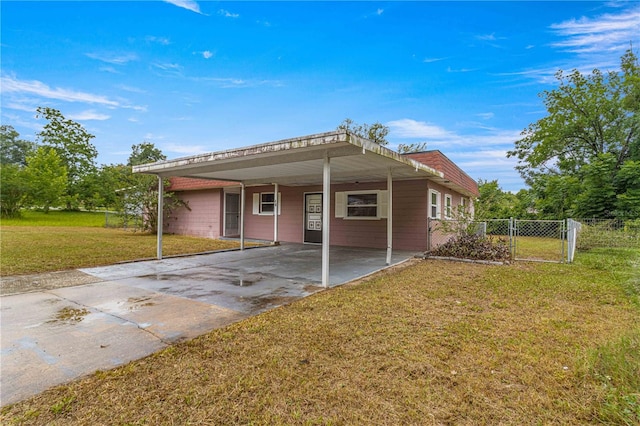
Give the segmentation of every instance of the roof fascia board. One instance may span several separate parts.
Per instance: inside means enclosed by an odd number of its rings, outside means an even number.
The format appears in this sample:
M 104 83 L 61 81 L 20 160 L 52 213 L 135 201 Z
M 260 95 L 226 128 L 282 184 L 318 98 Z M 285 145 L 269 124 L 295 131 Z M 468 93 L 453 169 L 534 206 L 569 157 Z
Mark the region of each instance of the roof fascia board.
M 236 162 L 240 161 L 246 162 L 248 157 L 256 157 L 263 158 L 277 156 L 281 156 L 285 153 L 293 154 L 290 150 L 295 150 L 296 159 L 303 155 L 298 149 L 306 149 L 306 155 L 315 159 L 324 157 L 324 149 L 347 141 L 348 137 L 345 131 L 331 132 L 284 140 L 234 149 L 197 155 L 142 165 L 133 166 L 133 173 L 161 174 L 165 170 L 181 167 L 197 166 L 206 164 L 210 167 L 212 163 Z M 336 152 L 333 156 L 346 155 L 351 155 L 354 153 L 342 154 Z M 312 152 L 320 149 L 320 154 Z

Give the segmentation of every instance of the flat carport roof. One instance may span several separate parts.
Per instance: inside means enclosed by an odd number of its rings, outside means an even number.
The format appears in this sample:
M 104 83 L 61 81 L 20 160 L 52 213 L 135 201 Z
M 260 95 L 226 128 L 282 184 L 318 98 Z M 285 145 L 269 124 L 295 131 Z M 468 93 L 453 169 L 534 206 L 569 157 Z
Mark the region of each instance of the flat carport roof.
M 342 130 L 234 149 L 193 156 L 132 167 L 135 173 L 155 174 L 159 177 L 158 210 L 162 211 L 163 193 L 162 178 L 176 176 L 237 182 L 241 185 L 241 205 L 240 230 L 241 248 L 244 249 L 244 215 L 245 187 L 256 185 L 275 185 L 275 193 L 278 185 L 323 185 L 322 284 L 329 287 L 330 214 L 331 210 L 330 187 L 333 183 L 380 181 L 386 180 L 389 199 L 387 214 L 387 264 L 391 263 L 393 230 L 392 221 L 392 180 L 427 178 L 450 187 L 451 182 L 446 181 L 442 173 L 424 164 L 403 156 L 374 142 L 357 136 L 347 131 Z M 162 233 L 158 232 L 157 258 L 162 258 Z M 278 215 L 274 215 L 274 241 L 277 241 Z M 158 229 L 162 229 L 162 215 L 158 214 Z

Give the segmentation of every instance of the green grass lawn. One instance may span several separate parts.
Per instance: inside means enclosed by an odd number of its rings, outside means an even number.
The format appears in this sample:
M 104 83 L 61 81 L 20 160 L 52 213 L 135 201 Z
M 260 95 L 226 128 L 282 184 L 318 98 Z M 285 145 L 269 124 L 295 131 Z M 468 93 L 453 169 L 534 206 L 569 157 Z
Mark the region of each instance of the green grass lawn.
M 515 256 L 516 259 L 523 259 L 545 261 L 562 261 L 566 259 L 567 253 L 567 242 L 556 238 L 535 237 L 523 236 L 517 236 L 515 240 L 516 241 Z
M 104 228 L 104 213 L 66 212 L 53 211 L 47 214 L 27 210 L 20 219 L 2 220 L 0 227 L 0 276 L 5 276 L 46 272 L 105 265 L 114 263 L 156 257 L 156 236 L 148 233 L 125 231 L 121 229 Z M 163 240 L 163 254 L 167 256 L 237 248 L 239 243 L 233 241 L 199 238 L 177 235 L 164 235 Z
M 607 424 L 632 425 L 640 423 L 640 250 L 608 249 L 579 253 L 575 264 L 515 263 L 504 267 L 428 260 L 381 273 L 358 283 L 334 288 L 174 346 L 143 359 L 53 389 L 2 410 L 1 424 L 237 424 L 270 425 L 361 424 L 566 425 Z
M 105 213 L 95 212 L 89 212 L 61 211 L 53 210 L 47 213 L 31 210 L 22 210 L 20 218 L 2 218 L 0 222 L 0 226 L 61 226 L 92 227 L 105 227 Z

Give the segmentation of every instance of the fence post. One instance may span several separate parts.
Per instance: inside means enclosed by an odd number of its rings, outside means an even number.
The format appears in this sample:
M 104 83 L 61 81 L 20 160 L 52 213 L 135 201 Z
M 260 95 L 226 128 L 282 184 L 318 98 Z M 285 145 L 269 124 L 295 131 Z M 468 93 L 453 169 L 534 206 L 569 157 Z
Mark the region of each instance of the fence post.
M 516 255 L 515 250 L 516 252 L 515 241 L 515 219 L 512 217 L 510 217 L 509 222 L 509 242 L 511 255 L 514 260 L 515 260 Z
M 427 231 L 426 229 L 427 235 L 427 251 L 430 251 L 431 249 L 431 218 L 429 217 L 427 217 Z
M 567 236 L 566 235 L 565 221 L 563 219 L 562 223 L 561 232 L 561 263 L 565 263 L 565 240 Z

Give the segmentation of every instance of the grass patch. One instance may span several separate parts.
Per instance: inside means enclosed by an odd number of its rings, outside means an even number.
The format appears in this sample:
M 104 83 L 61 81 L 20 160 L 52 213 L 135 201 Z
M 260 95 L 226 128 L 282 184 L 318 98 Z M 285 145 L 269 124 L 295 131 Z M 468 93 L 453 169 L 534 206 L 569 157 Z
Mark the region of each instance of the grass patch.
M 567 252 L 567 242 L 557 238 L 517 236 L 515 240 L 516 241 L 515 258 L 518 259 L 526 259 L 548 261 L 562 261 Z
M 61 211 L 53 210 L 48 213 L 32 210 L 22 210 L 20 218 L 4 218 L 0 221 L 2 226 L 60 226 L 67 227 L 71 226 L 78 227 L 105 227 L 105 213 L 94 212 L 66 211 Z
M 634 409 L 633 398 L 638 392 L 636 381 L 614 365 L 637 365 L 635 330 L 640 329 L 639 310 L 619 281 L 620 271 L 586 261 L 574 265 L 525 263 L 503 266 L 464 264 L 427 260 L 401 270 L 379 274 L 356 285 L 347 285 L 323 292 L 169 348 L 144 359 L 48 391 L 2 410 L 0 419 L 3 424 L 491 424 L 598 424 L 640 420 L 625 410 Z M 632 400 L 626 407 L 608 397 L 601 378 L 609 375 L 622 400 Z M 630 275 L 638 252 L 615 264 Z M 609 418 L 602 413 L 606 403 L 612 408 Z
M 156 257 L 156 236 L 144 233 L 96 227 L 76 226 L 5 226 L 4 221 L 1 229 L 2 237 L 0 243 L 1 254 L 0 261 L 0 276 L 38 273 L 105 265 L 126 261 Z M 233 241 L 198 238 L 179 235 L 164 235 L 163 240 L 163 255 L 176 255 L 225 249 L 238 248 L 238 243 Z

